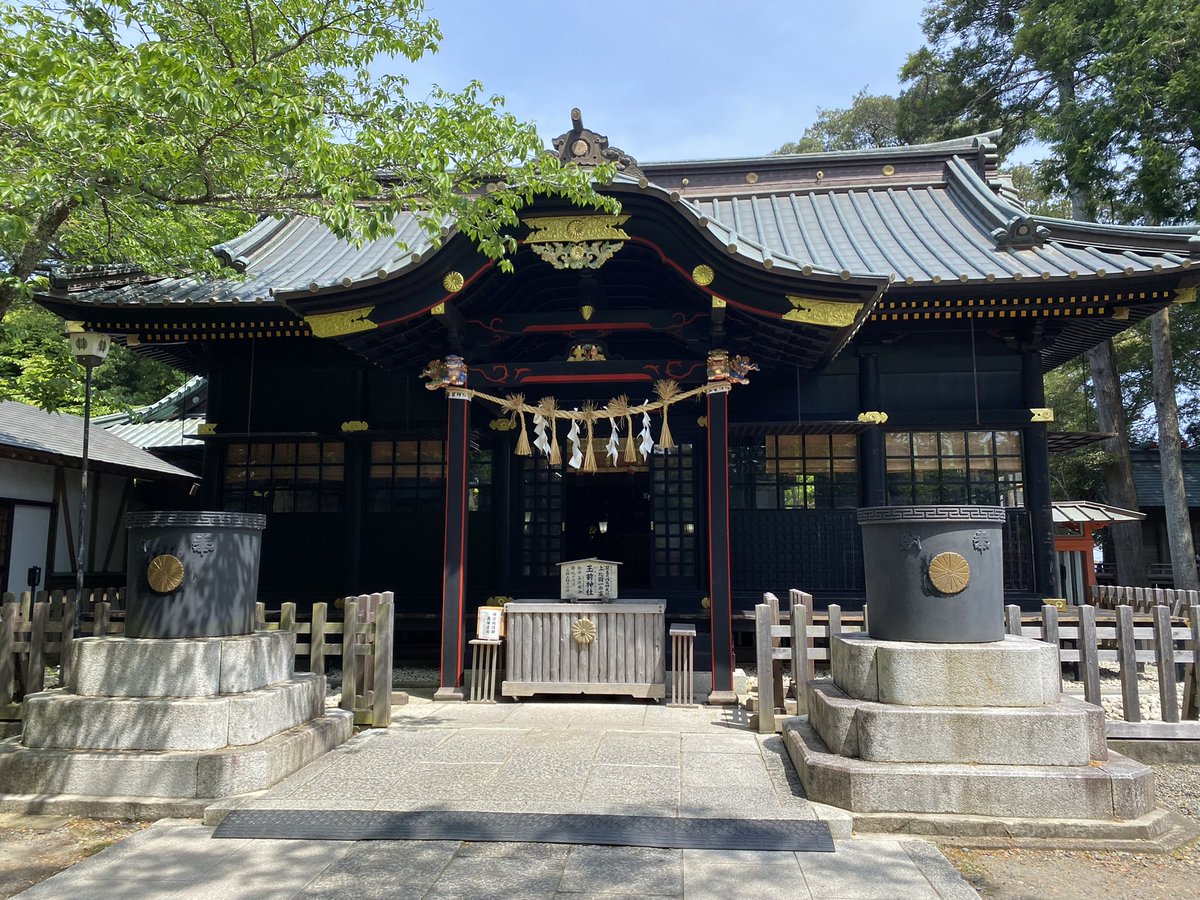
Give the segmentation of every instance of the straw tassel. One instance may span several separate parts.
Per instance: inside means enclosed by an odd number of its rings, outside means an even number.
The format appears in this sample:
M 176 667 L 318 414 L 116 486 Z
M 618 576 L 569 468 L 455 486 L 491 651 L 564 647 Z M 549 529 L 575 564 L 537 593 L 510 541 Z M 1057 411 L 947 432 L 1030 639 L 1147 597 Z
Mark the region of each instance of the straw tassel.
M 558 442 L 556 421 L 557 405 L 554 397 L 548 396 L 541 400 L 538 408 L 539 412 L 545 419 L 550 430 L 551 439 L 549 457 L 549 464 L 554 466 L 561 465 L 562 461 L 561 449 Z
M 524 406 L 525 398 L 523 394 L 512 394 L 507 396 L 502 404 L 502 409 L 510 413 L 511 418 L 519 420 L 520 430 L 514 453 L 518 456 L 532 456 L 532 451 L 527 431 L 524 415 Z
M 669 406 L 678 395 L 680 391 L 678 383 L 669 379 L 663 379 L 656 382 L 655 387 L 655 392 L 662 404 L 662 426 L 660 436 L 659 445 L 664 451 L 672 449 L 676 446 L 669 428 L 668 417 Z
M 594 424 L 597 413 L 597 407 L 589 400 L 584 404 L 583 413 L 586 430 L 586 446 L 582 472 L 587 473 L 596 473 L 597 467 L 593 445 L 594 433 Z

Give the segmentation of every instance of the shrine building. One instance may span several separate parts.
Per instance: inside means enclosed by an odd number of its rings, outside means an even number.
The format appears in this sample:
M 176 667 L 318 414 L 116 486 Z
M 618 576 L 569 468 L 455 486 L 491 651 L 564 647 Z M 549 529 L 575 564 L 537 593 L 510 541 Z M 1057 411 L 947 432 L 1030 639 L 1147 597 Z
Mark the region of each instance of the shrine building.
M 668 621 L 694 621 L 710 641 L 715 695 L 732 691 L 733 620 L 767 592 L 799 587 L 823 602 L 861 602 L 864 582 L 856 508 L 900 504 L 1001 505 L 1007 509 L 1003 553 L 1007 600 L 1029 604 L 1058 595 L 1047 453 L 1056 436 L 1043 393 L 1043 374 L 1172 302 L 1193 302 L 1200 273 L 1200 229 L 1106 226 L 1030 215 L 999 172 L 994 133 L 922 146 L 742 159 L 639 163 L 573 115 L 571 130 L 552 142 L 563 159 L 586 167 L 613 161 L 619 174 L 603 191 L 621 201 L 620 215 L 599 214 L 544 197 L 525 209 L 512 273 L 504 273 L 449 222 L 437 247 L 409 215 L 396 221 L 397 234 L 354 247 L 310 219 L 267 219 L 214 250 L 231 270 L 228 278 L 155 278 L 100 270 L 57 276 L 37 300 L 78 328 L 97 330 L 208 380 L 201 503 L 206 508 L 267 513 L 259 594 L 266 600 L 315 600 L 394 589 L 399 615 L 438 626 L 443 688 L 462 684 L 464 632 L 487 597 L 558 598 L 561 561 L 592 556 L 620 562 L 620 597 L 665 599 Z

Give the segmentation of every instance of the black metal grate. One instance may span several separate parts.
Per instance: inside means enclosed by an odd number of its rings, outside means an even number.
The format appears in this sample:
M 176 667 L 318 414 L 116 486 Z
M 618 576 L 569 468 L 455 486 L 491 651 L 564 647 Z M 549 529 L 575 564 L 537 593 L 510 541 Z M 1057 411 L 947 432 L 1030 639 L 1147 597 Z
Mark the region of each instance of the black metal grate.
M 654 573 L 656 577 L 692 577 L 696 571 L 696 550 L 699 528 L 697 524 L 697 490 L 695 475 L 693 445 L 682 444 L 669 451 L 656 451 L 652 457 L 651 476 L 653 499 Z
M 651 817 L 643 816 L 433 811 L 405 812 L 297 810 L 250 810 L 232 810 L 214 832 L 214 838 L 235 838 L 360 841 L 365 840 L 437 840 L 605 845 L 679 849 L 708 849 L 835 852 L 834 844 L 826 822 L 803 820 Z

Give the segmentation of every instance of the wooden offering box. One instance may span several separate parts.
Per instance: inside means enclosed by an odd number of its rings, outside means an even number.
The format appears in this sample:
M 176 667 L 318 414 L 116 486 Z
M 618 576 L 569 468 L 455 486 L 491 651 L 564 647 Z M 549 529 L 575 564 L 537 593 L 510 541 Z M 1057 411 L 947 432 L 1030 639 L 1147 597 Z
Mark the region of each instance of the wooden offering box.
M 589 694 L 621 694 L 644 698 L 663 698 L 665 675 L 664 601 L 573 603 L 545 601 L 514 601 L 505 606 L 508 649 L 505 680 L 502 687 L 503 696 L 526 697 L 541 693 Z

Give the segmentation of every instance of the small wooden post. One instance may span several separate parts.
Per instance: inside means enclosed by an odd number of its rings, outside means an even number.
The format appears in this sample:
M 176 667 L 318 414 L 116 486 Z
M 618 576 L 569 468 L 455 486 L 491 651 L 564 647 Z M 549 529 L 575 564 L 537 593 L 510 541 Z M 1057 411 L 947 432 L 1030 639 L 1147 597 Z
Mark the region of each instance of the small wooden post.
M 1022 632 L 1021 617 L 1021 611 L 1019 605 L 1007 605 L 1005 609 L 1006 631 L 1008 635 L 1021 636 Z
M 266 630 L 266 618 L 265 603 L 260 601 L 255 603 L 255 626 L 256 630 Z
M 355 708 L 356 692 L 356 662 L 355 649 L 357 642 L 357 601 L 352 598 L 345 598 L 343 609 L 344 614 L 342 640 L 342 686 L 340 707 L 353 712 Z
M 791 627 L 793 683 L 798 716 L 807 712 L 807 704 L 806 681 L 800 680 L 810 668 L 807 631 L 808 609 L 807 605 L 798 606 L 792 605 Z
M 828 607 L 828 626 L 827 635 L 828 645 L 830 649 L 830 660 L 832 656 L 832 651 L 833 637 L 842 632 L 841 615 L 841 608 L 839 604 L 830 604 Z
M 295 631 L 296 617 L 296 604 L 293 602 L 285 602 L 281 604 L 279 629 L 282 631 Z
M 1057 647 L 1059 646 L 1059 627 L 1058 610 L 1056 606 L 1048 604 L 1042 607 L 1042 640 Z
M 325 675 L 326 659 L 326 639 L 325 632 L 328 614 L 328 605 L 324 601 L 313 604 L 310 638 L 310 662 L 309 671 L 321 675 Z
M 95 637 L 102 637 L 107 636 L 108 632 L 110 615 L 110 604 L 106 601 L 101 601 L 95 605 L 93 618 L 92 635 Z
M 1153 622 L 1156 656 L 1159 677 L 1160 695 L 1162 710 L 1162 721 L 1172 723 L 1180 722 L 1177 688 L 1175 678 L 1174 645 L 1169 607 L 1161 605 L 1153 607 Z
M 14 648 L 15 638 L 14 630 L 19 608 L 17 602 L 3 602 L 0 606 L 0 708 L 12 702 L 15 694 L 15 652 Z
M 757 669 L 758 673 L 758 733 L 763 734 L 775 734 L 775 718 L 774 687 L 772 674 L 773 660 L 771 631 L 772 621 L 770 604 L 762 603 L 755 607 Z
M 1086 701 L 1096 705 L 1101 705 L 1097 643 L 1094 606 L 1086 605 L 1079 608 L 1079 649 Z
M 49 606 L 46 601 L 39 601 L 33 605 L 30 635 L 30 647 L 27 659 L 25 684 L 27 693 L 43 692 L 45 683 L 45 660 L 44 656 L 46 637 L 46 628 Z
M 1136 643 L 1134 638 L 1133 609 L 1127 605 L 1119 605 L 1116 610 L 1117 616 L 1117 650 L 1120 673 L 1122 700 L 1125 721 L 1140 722 L 1141 718 L 1137 677 Z
M 391 716 L 393 603 L 390 592 L 375 608 L 374 661 L 372 726 L 385 728 L 390 725 Z
M 1190 632 L 1191 663 L 1185 668 L 1185 689 L 1182 713 L 1183 720 L 1200 720 L 1200 605 L 1192 601 L 1187 608 L 1187 619 Z
M 783 660 L 774 658 L 774 651 L 772 657 L 772 668 L 773 696 L 779 708 L 785 708 L 785 699 L 783 672 Z M 764 595 L 764 600 L 771 608 L 771 620 L 773 625 L 781 625 L 780 602 L 776 595 L 769 592 Z M 773 637 L 771 641 L 772 650 L 782 646 L 780 638 Z

